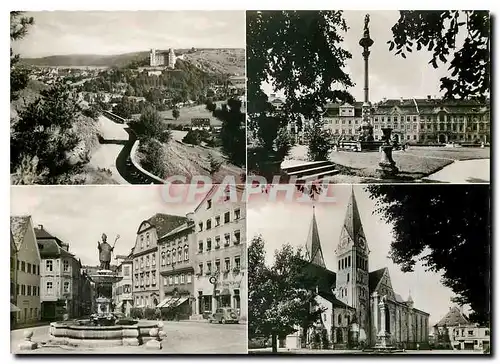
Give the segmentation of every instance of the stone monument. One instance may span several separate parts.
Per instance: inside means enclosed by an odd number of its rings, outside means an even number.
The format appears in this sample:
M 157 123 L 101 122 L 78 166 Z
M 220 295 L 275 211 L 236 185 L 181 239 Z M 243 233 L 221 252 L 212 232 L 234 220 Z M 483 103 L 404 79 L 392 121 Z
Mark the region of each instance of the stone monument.
M 369 58 L 370 52 L 369 48 L 373 45 L 374 41 L 370 38 L 369 25 L 370 17 L 368 13 L 365 16 L 363 37 L 360 39 L 359 44 L 363 49 L 364 67 L 364 98 L 362 108 L 362 118 L 361 133 L 359 137 L 360 141 L 368 141 L 370 142 L 374 140 L 373 133 L 373 127 L 370 122 L 371 105 L 369 99 Z
M 393 144 L 391 141 L 391 134 L 392 128 L 382 128 L 383 136 L 383 143 L 381 147 L 381 160 L 379 163 L 379 167 L 377 170 L 382 178 L 391 177 L 396 175 L 399 171 L 394 160 L 392 156 Z

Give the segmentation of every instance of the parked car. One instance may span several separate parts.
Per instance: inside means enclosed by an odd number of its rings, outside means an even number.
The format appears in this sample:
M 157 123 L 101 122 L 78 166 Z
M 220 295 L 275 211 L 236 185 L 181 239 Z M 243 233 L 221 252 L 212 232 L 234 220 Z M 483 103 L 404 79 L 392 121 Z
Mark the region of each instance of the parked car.
M 218 308 L 215 313 L 211 315 L 212 316 L 208 318 L 210 323 L 215 322 L 222 323 L 220 324 L 230 323 L 234 323 L 238 324 L 239 322 L 239 316 L 238 314 L 233 308 L 229 307 L 225 307 L 221 308 Z

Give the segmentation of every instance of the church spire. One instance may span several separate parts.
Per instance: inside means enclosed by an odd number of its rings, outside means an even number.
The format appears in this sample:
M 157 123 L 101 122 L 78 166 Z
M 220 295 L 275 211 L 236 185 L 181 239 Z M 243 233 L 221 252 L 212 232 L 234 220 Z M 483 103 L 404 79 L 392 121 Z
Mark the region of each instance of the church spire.
M 354 191 L 351 185 L 351 195 L 347 206 L 345 218 L 344 222 L 344 226 L 348 234 L 356 244 L 359 236 L 365 237 L 363 231 L 362 224 L 358 209 Z
M 308 254 L 309 260 L 312 263 L 322 267 L 326 268 L 323 256 L 319 235 L 317 224 L 315 216 L 315 208 L 313 205 L 313 216 L 311 225 L 309 233 L 306 244 L 306 250 Z

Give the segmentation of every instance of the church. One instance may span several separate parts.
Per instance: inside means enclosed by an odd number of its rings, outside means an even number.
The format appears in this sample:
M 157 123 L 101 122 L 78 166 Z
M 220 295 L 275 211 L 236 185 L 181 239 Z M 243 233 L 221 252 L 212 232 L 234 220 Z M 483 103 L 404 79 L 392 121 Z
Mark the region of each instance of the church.
M 428 347 L 429 314 L 414 307 L 414 303 L 410 295 L 405 300 L 393 290 L 388 267 L 370 271 L 370 252 L 359 213 L 355 196 L 352 189 L 337 247 L 324 247 L 328 249 L 335 249 L 336 260 L 335 264 L 336 272 L 326 269 L 323 253 L 323 247 L 320 240 L 318 227 L 314 210 L 306 247 L 309 263 L 306 267 L 316 280 L 316 287 L 310 287 L 317 291 L 317 303 L 325 309 L 319 322 L 306 330 L 301 328 L 295 333 L 287 336 L 284 344 L 287 348 L 294 349 L 309 347 L 319 347 L 313 345 L 313 332 L 323 331 L 328 340 L 322 340 L 321 348 L 345 349 L 352 346 L 349 339 L 352 328 L 356 326 L 358 341 L 362 346 L 368 348 L 376 346 L 382 334 L 388 345 L 397 348 L 411 349 Z

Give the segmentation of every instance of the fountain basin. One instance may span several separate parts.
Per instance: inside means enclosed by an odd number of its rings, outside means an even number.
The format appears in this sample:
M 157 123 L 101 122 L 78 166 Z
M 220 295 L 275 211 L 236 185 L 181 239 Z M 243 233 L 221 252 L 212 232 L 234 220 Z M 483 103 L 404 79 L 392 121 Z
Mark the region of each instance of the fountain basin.
M 67 345 L 87 347 L 101 347 L 124 346 L 137 346 L 157 338 L 149 336 L 151 328 L 158 328 L 158 323 L 153 323 L 141 322 L 130 325 L 122 325 L 100 326 L 91 325 L 89 320 L 79 320 L 81 321 L 57 322 L 51 323 L 49 328 L 50 342 L 59 345 Z

